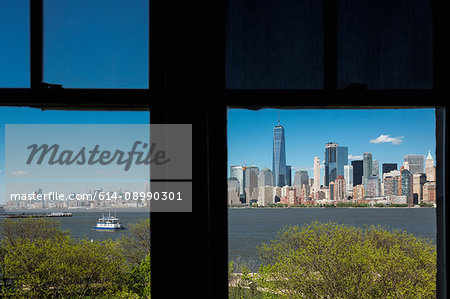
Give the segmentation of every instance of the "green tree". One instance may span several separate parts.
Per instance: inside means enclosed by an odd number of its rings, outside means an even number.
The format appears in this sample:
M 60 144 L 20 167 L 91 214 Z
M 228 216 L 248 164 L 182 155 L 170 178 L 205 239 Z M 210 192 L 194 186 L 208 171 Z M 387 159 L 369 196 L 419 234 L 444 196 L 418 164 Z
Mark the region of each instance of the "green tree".
M 3 289 L 3 296 L 10 297 L 41 298 L 59 298 L 91 296 L 103 294 L 112 294 L 120 290 L 121 279 L 124 275 L 124 260 L 120 252 L 112 241 L 92 242 L 85 240 L 76 241 L 67 236 L 63 236 L 58 238 L 29 240 L 30 239 L 17 239 L 15 245 L 9 243 L 4 248 L 6 252 L 4 259 L 5 275 L 14 281 L 12 288 Z
M 131 271 L 128 272 L 126 276 L 127 280 L 127 289 L 130 293 L 135 294 L 141 298 L 150 298 L 151 292 L 151 263 L 150 254 L 148 254 L 145 259 L 141 261 L 141 262 L 138 266 L 134 266 Z
M 24 219 L 2 219 L 0 227 L 0 236 L 2 240 L 3 244 L 5 244 L 5 242 L 14 246 L 16 242 L 16 240 L 21 239 L 33 240 L 40 239 L 49 239 L 58 238 L 62 236 L 67 236 L 70 232 L 65 231 L 60 228 L 60 222 L 53 219 L 43 218 L 28 218 Z
M 123 253 L 128 261 L 132 264 L 136 266 L 140 264 L 142 260 L 146 258 L 150 253 L 150 219 L 146 219 L 134 224 L 128 225 L 129 233 L 120 238 L 119 243 L 123 250 Z
M 360 228 L 332 223 L 321 223 L 315 222 L 303 227 L 293 226 L 284 228 L 270 244 L 263 244 L 259 249 L 262 264 L 259 271 L 259 284 L 269 290 L 273 296 L 291 298 L 434 298 L 436 294 L 436 248 L 430 241 L 417 238 L 405 232 L 397 231 L 389 231 L 381 227 L 371 227 Z

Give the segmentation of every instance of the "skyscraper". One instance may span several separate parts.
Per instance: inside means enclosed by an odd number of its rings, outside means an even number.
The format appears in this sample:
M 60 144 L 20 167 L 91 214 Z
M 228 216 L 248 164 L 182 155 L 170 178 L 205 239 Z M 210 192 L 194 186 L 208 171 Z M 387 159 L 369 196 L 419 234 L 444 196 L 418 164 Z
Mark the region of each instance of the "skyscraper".
M 397 163 L 383 163 L 382 166 L 382 173 L 384 174 L 389 172 L 393 170 L 397 170 Z
M 363 172 L 362 183 L 364 186 L 366 190 L 367 188 L 367 180 L 372 177 L 373 170 L 372 169 L 373 165 L 372 158 L 372 154 L 367 152 L 364 152 L 363 155 Z
M 267 168 L 264 168 L 259 172 L 258 177 L 258 186 L 260 187 L 269 186 L 273 186 L 273 175 L 272 171 Z
M 344 165 L 348 165 L 348 148 L 339 146 L 340 145 L 336 143 L 330 142 L 325 145 L 325 178 L 324 185 L 328 186 L 331 181 L 335 181 L 338 175 L 344 175 Z
M 436 173 L 434 164 L 434 160 L 432 156 L 430 150 L 426 159 L 425 164 L 426 177 L 427 181 L 435 181 L 435 173 Z
M 315 158 L 314 156 L 314 191 L 317 192 L 319 191 L 320 187 L 320 159 L 317 155 Z
M 351 164 L 353 167 L 353 186 L 360 185 L 362 184 L 363 168 L 363 160 L 355 160 L 351 162 Z
M 286 168 L 286 185 L 291 186 L 292 184 L 292 167 L 289 165 L 287 165 Z
M 400 185 L 400 195 L 406 196 L 408 205 L 411 206 L 413 205 L 413 178 L 412 174 L 409 170 L 405 169 L 401 169 L 400 172 L 400 180 L 401 178 Z
M 273 132 L 273 165 L 272 169 L 274 177 L 274 186 L 278 186 L 281 187 L 287 184 L 287 170 L 286 163 L 285 140 L 285 132 L 283 127 L 278 123 L 278 125 L 274 127 Z
M 344 178 L 346 182 L 346 191 L 349 192 L 349 191 L 352 192 L 353 188 L 353 166 L 351 165 L 345 165 L 344 168 Z
M 245 171 L 244 167 L 240 165 L 233 165 L 235 166 L 230 166 L 230 177 L 236 177 L 239 182 L 239 187 L 240 197 L 241 201 L 245 201 L 245 188 L 244 190 L 245 184 L 245 174 L 244 176 Z
M 422 155 L 405 155 L 404 158 L 404 162 L 408 162 L 409 166 L 409 170 L 412 174 L 415 173 L 424 173 L 424 156 Z

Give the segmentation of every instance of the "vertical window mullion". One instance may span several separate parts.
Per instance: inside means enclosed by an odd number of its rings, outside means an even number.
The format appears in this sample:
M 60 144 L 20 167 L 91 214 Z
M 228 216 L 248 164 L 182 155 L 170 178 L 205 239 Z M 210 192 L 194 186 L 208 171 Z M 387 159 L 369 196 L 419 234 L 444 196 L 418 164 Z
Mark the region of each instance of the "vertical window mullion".
M 30 0 L 30 85 L 32 90 L 38 90 L 42 84 L 43 78 L 43 0 Z

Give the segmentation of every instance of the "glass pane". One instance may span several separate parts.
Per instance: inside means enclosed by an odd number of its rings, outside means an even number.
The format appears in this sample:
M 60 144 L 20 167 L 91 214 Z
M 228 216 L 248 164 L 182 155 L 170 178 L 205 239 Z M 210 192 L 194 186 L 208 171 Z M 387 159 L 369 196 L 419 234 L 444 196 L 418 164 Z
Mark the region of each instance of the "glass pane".
M 228 232 L 229 294 L 235 298 L 282 294 L 301 294 L 304 298 L 348 297 L 373 297 L 373 289 L 381 290 L 375 297 L 401 296 L 418 297 L 417 288 L 402 283 L 411 279 L 426 290 L 426 296 L 436 297 L 436 124 L 435 109 L 336 109 L 262 110 L 229 109 L 227 130 L 228 162 Z M 285 174 L 288 179 L 280 183 Z
M 48 83 L 61 84 L 67 88 L 148 88 L 149 68 L 149 15 L 148 0 L 127 1 L 119 0 L 78 1 L 70 0 L 44 0 L 44 81 Z
M 0 87 L 13 88 L 26 88 L 30 87 L 30 69 L 29 16 L 29 0 L 6 0 L 0 2 Z
M 433 47 L 433 27 L 431 1 L 415 0 L 380 1 L 338 0 L 338 88 L 346 88 L 352 84 L 365 84 L 370 89 L 429 89 L 433 87 L 433 63 L 432 59 Z
M 231 89 L 320 89 L 323 85 L 323 34 L 322 1 L 309 0 L 305 1 L 285 0 L 281 1 L 229 0 L 227 5 L 226 48 L 226 88 Z
M 10 287 L 2 289 L 2 295 L 9 297 L 83 297 L 89 294 L 106 297 L 127 290 L 127 295 L 135 297 L 148 297 L 150 290 L 150 202 L 140 197 L 134 199 L 134 194 L 149 190 L 149 165 L 138 165 L 134 162 L 127 171 L 113 159 L 108 162 L 108 153 L 130 149 L 136 140 L 149 142 L 149 112 L 73 111 L 44 111 L 28 108 L 0 107 L 0 138 L 4 146 L 0 147 L 0 246 L 2 250 L 2 280 Z M 118 277 L 132 276 L 139 270 L 139 288 L 132 287 L 131 282 Z M 40 146 L 43 150 L 34 154 L 33 146 Z M 51 287 L 42 289 L 43 281 Z M 17 256 L 16 252 L 28 252 Z M 49 146 L 49 151 L 45 151 L 45 146 Z

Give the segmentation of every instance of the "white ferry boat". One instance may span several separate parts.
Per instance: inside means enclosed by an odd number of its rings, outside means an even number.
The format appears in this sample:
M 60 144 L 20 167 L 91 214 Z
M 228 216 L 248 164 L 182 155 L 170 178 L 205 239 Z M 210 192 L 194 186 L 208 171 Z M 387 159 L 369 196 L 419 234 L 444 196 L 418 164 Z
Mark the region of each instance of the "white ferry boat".
M 122 229 L 126 228 L 120 223 L 118 218 L 109 214 L 108 216 L 104 216 L 102 213 L 102 218 L 99 218 L 96 224 L 96 226 L 92 227 L 92 229 L 97 230 L 109 231 L 113 231 Z

